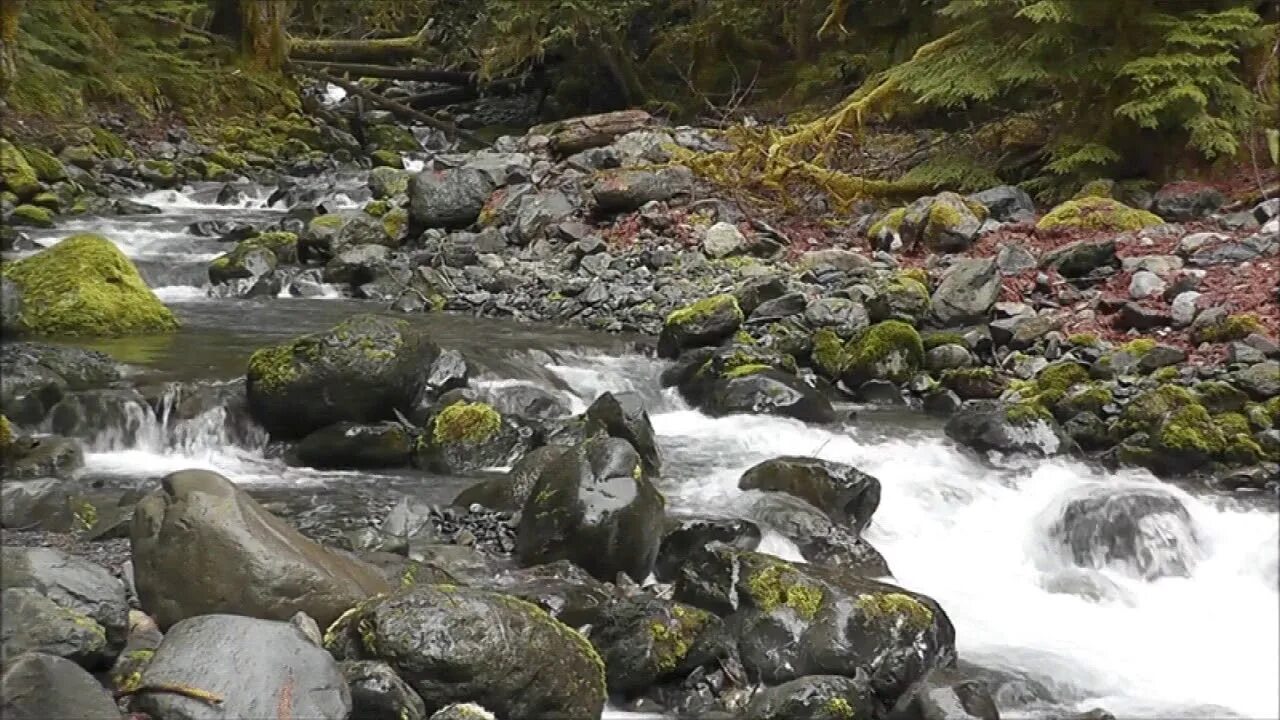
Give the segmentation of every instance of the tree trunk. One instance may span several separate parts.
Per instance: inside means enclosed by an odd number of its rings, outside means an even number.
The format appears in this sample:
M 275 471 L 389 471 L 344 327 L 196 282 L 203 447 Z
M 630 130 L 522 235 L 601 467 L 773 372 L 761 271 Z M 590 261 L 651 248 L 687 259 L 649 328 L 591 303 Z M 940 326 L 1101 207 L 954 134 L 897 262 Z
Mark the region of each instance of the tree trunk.
M 428 45 L 429 22 L 416 35 L 407 37 L 365 40 L 316 39 L 292 38 L 289 45 L 289 58 L 296 60 L 305 60 L 329 63 L 340 62 L 357 63 L 370 62 L 379 63 L 411 59 L 419 55 Z
M 592 148 L 607 145 L 619 136 L 649 126 L 652 121 L 651 115 L 643 110 L 634 109 L 618 111 L 563 120 L 535 127 L 529 132 L 548 136 L 551 141 L 551 146 L 557 154 L 568 155 Z
M 278 70 L 287 58 L 288 50 L 288 37 L 285 31 L 285 24 L 291 9 L 291 0 L 240 0 L 241 32 L 240 39 L 242 52 L 259 68 L 271 70 Z
M 18 41 L 17 37 L 24 0 L 0 0 L 0 96 L 4 95 L 17 77 L 17 53 Z

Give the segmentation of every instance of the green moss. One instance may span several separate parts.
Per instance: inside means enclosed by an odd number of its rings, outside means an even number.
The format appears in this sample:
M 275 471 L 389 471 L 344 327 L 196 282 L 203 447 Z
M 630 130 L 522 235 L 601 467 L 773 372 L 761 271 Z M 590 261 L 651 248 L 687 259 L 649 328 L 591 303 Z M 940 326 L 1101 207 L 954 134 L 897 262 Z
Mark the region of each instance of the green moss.
M 1101 413 L 1102 408 L 1114 401 L 1114 396 L 1111 390 L 1099 382 L 1092 382 L 1085 385 L 1071 390 L 1056 405 L 1068 416 L 1083 412 Z
M 1259 430 L 1265 430 L 1273 428 L 1276 422 L 1271 416 L 1263 405 L 1259 403 L 1250 403 L 1244 408 L 1244 413 L 1253 427 Z
M 1213 412 L 1230 411 L 1237 411 L 1243 409 L 1248 402 L 1248 396 L 1243 392 L 1229 383 L 1221 381 L 1205 381 L 1194 386 L 1194 391 L 1201 403 Z
M 376 166 L 385 167 L 389 167 L 398 169 L 403 168 L 403 162 L 401 156 L 397 153 L 387 150 L 375 150 L 370 156 Z
M 1263 409 L 1268 413 L 1274 422 L 1280 423 L 1280 396 L 1270 398 L 1262 404 Z
M 848 360 L 843 342 L 834 331 L 824 328 L 813 333 L 811 358 L 815 368 L 828 377 L 834 379 L 840 378 L 846 369 Z
M 1100 340 L 1096 334 L 1088 333 L 1078 333 L 1070 335 L 1067 339 L 1068 343 L 1077 347 L 1098 347 L 1100 344 Z
M 1136 358 L 1140 358 L 1144 356 L 1154 349 L 1158 345 L 1155 341 L 1148 338 L 1138 338 L 1122 345 L 1117 350 L 1124 352 Z
M 1105 179 L 1098 179 L 1086 182 L 1073 197 L 1073 199 L 1094 198 L 1112 198 L 1117 185 L 1113 180 Z
M 757 607 L 768 613 L 784 605 L 806 620 L 812 620 L 820 609 L 824 594 L 821 588 L 805 584 L 792 569 L 782 562 L 769 560 L 764 567 L 747 577 L 747 589 Z
M 1249 420 L 1244 414 L 1235 412 L 1214 414 L 1213 419 L 1221 432 L 1226 437 L 1230 437 L 1237 434 L 1250 435 L 1251 431 Z
M 669 313 L 665 321 L 666 325 L 678 327 L 697 321 L 709 315 L 729 309 L 736 316 L 739 323 L 743 320 L 744 316 L 736 298 L 730 294 L 722 294 L 703 299 Z
M 113 677 L 113 683 L 118 691 L 124 693 L 131 693 L 142 687 L 142 675 L 141 671 L 134 671 L 126 674 L 121 674 Z
M 501 415 L 491 406 L 485 403 L 458 402 L 443 409 L 434 420 L 432 437 L 436 444 L 458 443 L 479 444 L 487 440 L 501 428 Z
M 734 342 L 740 344 L 753 346 L 757 344 L 756 340 L 745 330 L 740 330 L 734 334 Z
M 1038 401 L 1023 401 L 1009 404 L 1005 409 L 1005 418 L 1008 423 L 1015 425 L 1026 425 L 1044 420 L 1052 419 L 1051 413 Z
M 774 368 L 769 365 L 758 363 L 748 363 L 727 369 L 722 375 L 725 379 L 730 379 L 743 377 L 768 371 Z
M 901 321 L 889 320 L 870 327 L 856 340 L 849 344 L 847 369 L 862 379 L 880 378 L 904 383 L 923 363 L 924 352 L 922 340 L 916 330 L 910 325 Z
M 381 150 L 397 152 L 419 152 L 422 148 L 411 132 L 401 127 L 392 125 L 378 125 L 366 129 L 365 136 L 369 144 Z
M 237 170 L 241 170 L 249 165 L 243 155 L 238 153 L 232 153 L 222 149 L 215 149 L 208 154 L 207 158 L 210 164 L 232 169 Z
M 161 178 L 170 179 L 176 177 L 176 168 L 173 162 L 165 160 L 155 159 L 147 159 L 142 162 L 142 166 Z
M 40 180 L 47 183 L 57 182 L 66 178 L 66 171 L 62 163 L 53 155 L 41 149 L 29 146 L 21 149 L 23 155 Z
M 336 231 L 342 228 L 345 223 L 345 219 L 341 214 L 332 213 L 322 215 L 312 218 L 307 227 L 315 234 L 319 231 L 332 230 Z
M 650 631 L 653 642 L 653 650 L 659 671 L 667 673 L 675 670 L 689 653 L 700 631 L 710 618 L 710 614 L 700 609 L 677 605 L 672 608 L 671 617 L 665 621 L 656 621 L 651 624 Z
M 958 209 L 947 202 L 939 202 L 935 201 L 930 206 L 923 233 L 927 237 L 931 236 L 948 228 L 956 227 L 963 222 L 963 218 Z
M 420 563 L 416 561 L 410 561 L 402 573 L 400 579 L 400 587 L 405 588 L 411 587 L 415 584 L 417 573 L 421 567 Z
M 364 206 L 363 211 L 372 217 L 379 218 L 386 214 L 391 207 L 390 203 L 384 199 L 382 200 L 375 200 L 370 202 Z
M 93 146 L 99 153 L 108 158 L 129 158 L 132 154 L 124 140 L 114 133 L 101 127 L 92 128 Z
M 1088 371 L 1082 366 L 1073 362 L 1064 361 L 1051 364 L 1042 369 L 1035 378 L 1035 390 L 1034 399 L 1047 407 L 1051 407 L 1063 398 L 1073 386 L 1087 384 L 1090 379 Z
M 81 503 L 79 507 L 73 512 L 73 519 L 78 530 L 87 531 L 95 527 L 98 521 L 98 513 L 96 507 L 91 503 L 86 501 Z
M 841 697 L 832 697 L 826 701 L 825 706 L 828 713 L 833 717 L 842 720 L 854 720 L 855 716 L 854 710 L 847 700 Z
M 295 353 L 299 348 L 296 341 L 257 350 L 250 357 L 248 364 L 248 376 L 258 389 L 268 392 L 280 390 L 298 377 L 298 370 L 294 361 Z
M 1194 328 L 1194 339 L 1198 342 L 1207 342 L 1216 343 L 1229 342 L 1243 339 L 1253 333 L 1260 333 L 1265 332 L 1265 327 L 1256 314 L 1234 314 L 1228 316 L 1218 323 L 1211 325 Z
M 1162 383 L 1171 383 L 1179 377 L 1180 373 L 1176 366 L 1165 366 L 1152 373 L 1150 377 L 1157 382 Z
M 10 222 L 15 225 L 22 225 L 40 228 L 52 228 L 54 224 L 52 213 L 46 208 L 31 204 L 24 204 L 18 206 L 14 209 L 10 218 Z
M 8 189 L 20 198 L 28 198 L 38 193 L 41 187 L 36 171 L 30 164 L 25 156 L 8 140 L 0 139 L 0 179 Z
M 1199 405 L 1194 395 L 1187 389 L 1177 385 L 1165 384 L 1134 397 L 1125 407 L 1117 425 L 1125 433 L 1140 432 L 1152 432 L 1159 423 L 1170 413 L 1181 408 Z
M 0 453 L 6 451 L 13 443 L 15 439 L 11 423 L 5 415 L 0 414 Z
M 968 348 L 968 344 L 964 336 L 958 332 L 942 331 L 935 331 L 921 334 L 923 346 L 926 351 L 944 345 L 958 345 L 962 347 Z
M 409 216 L 407 211 L 401 208 L 393 208 L 384 215 L 382 219 L 383 230 L 390 239 L 398 239 L 403 238 L 407 230 L 409 220 Z
M 16 284 L 22 293 L 23 303 L 20 324 L 25 331 L 39 335 L 114 336 L 168 332 L 178 329 L 179 323 L 170 310 L 151 292 L 127 257 L 109 240 L 99 235 L 83 234 L 67 238 L 47 250 L 3 267 L 3 275 Z
M 1226 444 L 1224 437 L 1205 408 L 1197 404 L 1193 404 L 1174 410 L 1162 427 L 1159 434 L 1159 444 L 1165 448 L 1181 451 L 1191 451 L 1211 456 L 1219 455 L 1224 451 Z
M 1038 222 L 1037 230 L 1083 230 L 1101 232 L 1118 232 L 1133 231 L 1162 224 L 1163 220 L 1155 214 L 1130 207 L 1110 198 L 1089 197 L 1069 201 L 1055 207 Z
M 901 207 L 890 211 L 881 219 L 872 225 L 868 232 L 868 236 L 874 238 L 880 237 L 887 233 L 898 233 L 905 219 L 907 212 L 907 208 Z
M 897 278 L 905 280 L 912 280 L 927 288 L 929 285 L 929 280 L 928 273 L 922 268 L 910 268 L 901 270 L 896 273 Z
M 932 610 L 911 596 L 901 593 L 876 593 L 858 596 L 856 606 L 861 610 L 863 618 L 872 623 L 900 620 L 908 627 L 918 632 L 926 630 L 933 623 L 934 615 Z

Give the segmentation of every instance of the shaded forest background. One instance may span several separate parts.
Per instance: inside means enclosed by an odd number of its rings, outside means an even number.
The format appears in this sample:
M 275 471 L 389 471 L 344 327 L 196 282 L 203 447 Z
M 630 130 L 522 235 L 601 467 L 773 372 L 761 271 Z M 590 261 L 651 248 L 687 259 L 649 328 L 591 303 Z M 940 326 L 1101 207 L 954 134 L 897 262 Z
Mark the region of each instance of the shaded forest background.
M 636 106 L 677 121 L 719 126 L 736 141 L 734 151 L 697 159 L 696 168 L 725 184 L 816 185 L 841 200 L 1018 183 L 1045 198 L 1069 192 L 1095 177 L 1151 183 L 1275 165 L 1280 133 L 1278 3 L 1269 0 L 360 0 L 0 0 L 0 89 L 6 114 L 55 128 L 90 122 L 103 110 L 126 113 L 140 123 L 210 124 L 237 116 L 290 113 L 302 109 L 297 83 L 310 67 L 342 72 L 354 64 L 447 72 L 478 94 L 516 89 L 540 93 L 543 119 Z M 902 152 L 928 151 L 903 173 L 867 159 L 904 136 Z

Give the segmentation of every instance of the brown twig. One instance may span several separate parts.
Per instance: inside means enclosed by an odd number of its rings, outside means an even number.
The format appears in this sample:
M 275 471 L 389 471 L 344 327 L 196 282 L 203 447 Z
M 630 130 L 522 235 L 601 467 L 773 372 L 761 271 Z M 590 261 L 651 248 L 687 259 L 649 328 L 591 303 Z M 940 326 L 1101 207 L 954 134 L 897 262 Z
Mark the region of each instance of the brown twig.
M 140 694 L 159 693 L 174 694 L 193 699 L 207 704 L 216 706 L 220 705 L 225 701 L 222 697 L 211 692 L 190 686 L 176 683 L 145 683 L 138 687 L 117 691 L 114 696 L 117 700 L 121 698 Z

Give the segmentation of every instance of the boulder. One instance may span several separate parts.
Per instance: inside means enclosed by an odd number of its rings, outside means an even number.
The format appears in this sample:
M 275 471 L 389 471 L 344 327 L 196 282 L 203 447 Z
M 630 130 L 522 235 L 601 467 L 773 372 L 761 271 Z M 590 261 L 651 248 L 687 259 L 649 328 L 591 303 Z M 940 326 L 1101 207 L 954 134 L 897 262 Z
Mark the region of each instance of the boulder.
M 531 604 L 504 594 L 450 585 L 421 585 L 361 603 L 328 629 L 324 645 L 340 660 L 383 660 L 421 696 L 427 712 L 435 712 L 455 702 L 476 702 L 505 720 L 537 720 L 551 718 L 599 719 L 607 696 L 602 661 L 586 639 Z
M 451 228 L 464 227 L 475 222 L 494 188 L 493 180 L 483 171 L 467 168 L 459 168 L 440 171 L 428 170 L 415 175 L 409 180 L 410 217 L 418 225 L 425 228 Z
M 389 590 L 387 582 L 374 568 L 307 539 L 265 509 L 227 479 L 209 471 L 185 470 L 163 477 L 160 488 L 143 499 L 135 509 L 131 538 L 136 589 L 142 606 L 164 629 L 185 618 L 212 613 L 231 613 L 267 619 L 286 620 L 301 610 L 326 626 L 352 606 L 371 595 Z
M 1100 268 L 1110 268 L 1119 266 L 1119 261 L 1116 255 L 1116 244 L 1113 239 L 1097 241 L 1077 241 L 1052 250 L 1044 255 L 1041 263 L 1042 267 L 1052 268 L 1064 277 L 1071 278 L 1083 277 Z
M 132 263 L 108 238 L 93 234 L 72 235 L 38 254 L 5 265 L 1 272 L 19 294 L 22 308 L 15 327 L 6 327 L 7 331 L 37 335 L 106 336 L 139 335 L 172 332 L 178 328 L 179 322 L 144 282 Z
M 717 417 L 735 414 L 760 414 L 786 416 L 806 422 L 821 423 L 835 422 L 837 416 L 828 399 L 816 389 L 795 376 L 766 366 L 749 366 L 743 366 L 753 372 L 713 380 L 705 390 L 700 392 L 698 407 L 705 413 Z
M 599 622 L 603 612 L 619 599 L 613 585 L 598 580 L 576 565 L 564 559 L 551 563 L 509 571 L 477 580 L 473 587 L 510 595 L 537 606 L 559 621 L 571 627 L 593 626 Z
M 124 585 L 105 568 L 82 558 L 51 548 L 29 548 L 5 546 L 0 555 L 0 588 L 28 588 L 44 596 L 71 614 L 94 621 L 104 632 L 108 651 L 118 652 L 125 642 L 128 629 L 129 608 Z
M 723 294 L 707 298 L 672 312 L 666 318 L 658 342 L 659 356 L 666 358 L 676 358 L 683 350 L 717 344 L 737 331 L 745 318 L 734 295 Z
M 371 315 L 355 315 L 328 331 L 307 335 L 253 352 L 248 364 L 246 393 L 251 414 L 277 439 L 296 439 L 334 423 L 343 422 L 367 423 L 395 419 L 395 412 L 410 413 L 426 383 L 426 371 L 440 351 L 422 332 L 406 321 Z
M 517 556 L 524 566 L 568 559 L 602 580 L 613 581 L 620 571 L 640 583 L 652 572 L 663 530 L 664 498 L 646 477 L 641 457 L 626 440 L 599 436 L 584 441 L 555 460 L 538 477 L 524 506 L 517 536 Z
M 692 190 L 693 174 L 688 168 L 681 166 L 671 166 L 657 170 L 623 169 L 599 171 L 592 179 L 591 192 L 596 208 L 604 212 L 624 212 L 634 210 L 651 201 L 664 201 L 687 194 Z
M 35 170 L 20 150 L 6 139 L 0 139 L 0 183 L 21 200 L 30 199 L 40 192 L 43 187 Z
M 969 400 L 952 415 L 945 428 L 947 436 L 959 443 L 982 452 L 994 450 L 1005 453 L 1026 453 L 1042 455 L 1053 455 L 1065 452 L 1069 449 L 1069 441 L 1050 413 L 1040 406 L 1032 403 L 1011 404 L 996 400 Z
M 740 479 L 738 485 L 741 490 L 761 490 L 788 493 L 804 500 L 826 513 L 835 522 L 849 524 L 855 532 L 861 532 L 869 523 L 872 515 L 879 506 L 881 488 L 878 480 L 850 465 L 811 457 L 785 456 L 765 461 L 747 470 Z
M 923 365 L 924 353 L 921 337 L 911 325 L 900 321 L 889 320 L 874 325 L 846 345 L 840 363 L 842 367 L 841 378 L 847 386 L 855 388 L 871 380 L 887 380 L 898 383 L 907 381 Z
M 880 714 L 879 705 L 865 676 L 847 677 L 836 675 L 815 675 L 798 678 L 763 690 L 753 697 L 745 712 L 745 720 L 845 720 L 876 717 Z
M 185 619 L 170 628 L 141 675 L 140 687 L 191 687 L 221 699 L 217 704 L 175 693 L 149 692 L 136 694 L 132 706 L 154 718 L 166 720 L 220 720 L 224 718 L 306 718 L 310 720 L 345 720 L 352 711 L 352 697 L 336 660 L 295 624 L 235 615 L 213 614 Z
M 656 477 L 661 472 L 661 454 L 652 424 L 639 394 L 633 392 L 607 393 L 598 396 L 584 414 L 587 435 L 603 434 L 625 440 L 640 454 L 646 474 Z
M 710 258 L 721 258 L 740 253 L 746 249 L 748 244 L 747 240 L 735 225 L 725 222 L 717 222 L 706 230 L 702 243 L 703 252 Z
M 546 445 L 527 452 L 510 470 L 505 477 L 484 480 L 462 491 L 454 500 L 452 504 L 459 507 L 469 507 L 475 503 L 494 510 L 517 512 L 523 508 L 534 485 L 543 472 L 571 448 L 561 445 Z
M 1110 197 L 1083 197 L 1065 202 L 1053 208 L 1037 224 L 1037 229 L 1043 231 L 1077 231 L 1081 230 L 1102 233 L 1135 231 L 1162 224 L 1163 220 L 1158 215 L 1128 206 Z
M 429 432 L 415 448 L 415 464 L 440 473 L 460 473 L 494 467 L 509 466 L 534 444 L 534 430 L 512 418 L 502 416 L 489 404 L 478 402 L 454 402 L 441 409 L 428 423 Z
M 1211 186 L 1196 183 L 1180 182 L 1163 186 L 1154 193 L 1152 211 L 1168 222 L 1185 222 L 1206 216 L 1216 211 L 1226 203 L 1226 198 L 1221 191 Z
M 1232 382 L 1251 396 L 1260 401 L 1280 396 L 1280 361 L 1270 360 L 1250 365 L 1233 373 Z
M 968 196 L 969 200 L 975 201 L 987 208 L 990 218 L 1000 222 L 1021 222 L 1033 219 L 1035 215 L 1035 206 L 1030 196 L 1023 190 L 1015 186 L 1001 185 Z
M 608 688 L 612 693 L 633 694 L 665 679 L 683 677 L 699 667 L 732 655 L 732 648 L 721 627 L 721 620 L 705 610 L 644 595 L 639 595 L 611 604 L 592 628 L 590 640 L 604 661 Z
M 655 577 L 662 582 L 670 582 L 677 576 L 680 568 L 693 555 L 712 543 L 721 543 L 740 550 L 755 550 L 759 545 L 762 537 L 760 528 L 754 523 L 744 519 L 701 516 L 668 517 L 666 530 L 662 540 L 654 570 Z
M 382 268 L 386 266 L 391 256 L 391 250 L 384 245 L 372 244 L 358 244 L 339 248 L 325 265 L 322 278 L 326 283 L 347 285 L 357 287 L 374 281 Z
M 52 720 L 62 718 L 80 720 L 122 720 L 122 716 L 111 695 L 90 673 L 69 660 L 45 653 L 32 652 L 6 659 L 0 679 L 0 715 L 9 720 Z
M 789 494 L 768 492 L 761 493 L 743 509 L 743 515 L 765 530 L 771 530 L 794 543 L 805 560 L 817 566 L 840 569 L 859 577 L 883 578 L 893 575 L 881 553 L 845 523 L 837 524 L 824 512 L 805 500 Z
M 422 700 L 396 673 L 389 664 L 378 661 L 347 661 L 340 664 L 343 675 L 350 689 L 352 700 L 352 717 L 361 720 L 424 720 L 428 717 Z
M 294 447 L 293 454 L 299 464 L 322 469 L 369 469 L 403 467 L 408 466 L 413 452 L 412 439 L 404 426 L 396 421 L 373 424 L 344 423 L 328 426 L 309 434 Z
M 114 655 L 108 646 L 104 628 L 88 616 L 63 607 L 39 592 L 28 587 L 9 587 L 0 592 L 0 602 L 5 610 L 0 617 L 0 657 L 6 661 L 23 653 L 36 652 L 67 658 L 88 669 L 107 669 Z
M 122 378 L 119 367 L 111 357 L 101 352 L 60 345 L 26 342 L 6 342 L 0 345 L 0 365 L 4 371 L 0 375 L 0 405 L 11 422 L 27 425 L 40 425 L 47 415 L 68 393 L 106 386 Z
M 919 231 L 920 239 L 930 251 L 942 253 L 959 252 L 968 248 L 976 238 L 982 225 L 982 220 L 966 202 L 964 198 L 952 192 L 943 192 L 934 197 L 928 209 L 924 222 Z
M 1199 531 L 1183 503 L 1170 492 L 1156 488 L 1114 487 L 1097 486 L 1088 488 L 1064 502 L 1048 530 L 1049 536 L 1066 551 L 1070 561 L 1080 567 L 1098 569 L 1110 566 L 1142 579 L 1152 580 L 1164 577 L 1190 577 L 1201 554 Z
M 842 570 L 795 564 L 767 555 L 714 545 L 685 563 L 674 586 L 675 600 L 721 615 L 735 636 L 742 662 L 751 678 L 773 685 L 812 675 L 838 675 L 868 678 L 872 692 L 881 700 L 891 702 L 934 668 L 955 663 L 955 631 L 941 607 L 928 597 L 884 583 L 855 576 Z
M 407 194 L 412 174 L 394 167 L 381 166 L 373 168 L 370 172 L 367 184 L 372 194 L 375 199 L 384 199 Z
M 968 258 L 959 261 L 949 268 L 931 297 L 931 312 L 940 324 L 948 327 L 986 321 L 1000 293 L 1001 277 L 995 262 L 992 258 Z
M 829 328 L 840 337 L 845 339 L 853 337 L 867 328 L 870 322 L 867 310 L 862 304 L 846 298 L 828 297 L 816 299 L 808 303 L 804 311 L 805 322 L 814 329 Z

